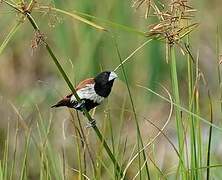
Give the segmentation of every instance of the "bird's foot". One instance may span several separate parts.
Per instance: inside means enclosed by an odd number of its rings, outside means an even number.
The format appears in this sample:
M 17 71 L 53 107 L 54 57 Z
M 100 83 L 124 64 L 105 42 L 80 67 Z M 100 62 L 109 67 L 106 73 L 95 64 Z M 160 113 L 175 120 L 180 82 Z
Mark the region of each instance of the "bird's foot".
M 87 123 L 86 128 L 94 128 L 96 125 L 96 120 L 94 118 L 93 120 Z

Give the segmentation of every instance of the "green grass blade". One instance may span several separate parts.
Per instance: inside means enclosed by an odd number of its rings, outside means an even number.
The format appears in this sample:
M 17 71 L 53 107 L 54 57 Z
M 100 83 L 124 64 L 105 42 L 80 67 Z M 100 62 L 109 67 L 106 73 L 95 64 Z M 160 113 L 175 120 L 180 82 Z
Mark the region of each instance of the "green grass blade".
M 216 37 L 216 56 L 217 60 L 216 58 L 217 67 L 218 83 L 220 90 L 220 100 L 222 100 L 222 82 L 221 71 L 221 65 L 220 50 L 221 46 L 220 41 L 221 36 L 220 33 L 220 28 L 218 24 L 217 28 Z M 220 104 L 221 108 L 221 113 L 222 111 L 222 101 L 221 102 Z
M 19 129 L 18 125 L 19 127 L 19 123 L 17 120 L 15 133 L 14 142 L 14 147 L 13 156 L 11 169 L 10 178 L 8 179 L 12 180 L 13 178 L 14 171 L 16 162 L 16 156 L 18 149 L 18 133 Z
M 67 11 L 60 9 L 52 7 L 42 6 L 41 5 L 40 9 L 46 9 L 60 13 L 71 17 L 74 18 L 74 19 L 89 25 L 99 30 L 106 31 L 107 31 L 107 29 L 99 25 L 80 16 L 75 13 L 71 13 Z
M 40 135 L 41 133 L 40 139 L 42 142 L 42 149 L 40 153 L 41 163 L 41 168 L 40 172 L 42 177 L 44 174 L 43 172 L 45 171 L 47 175 L 46 176 L 52 177 L 51 176 L 58 180 L 62 179 L 62 174 L 60 170 L 59 161 L 56 153 L 51 146 L 51 145 L 48 141 L 48 137 L 50 133 L 52 120 L 51 116 L 49 122 L 47 126 L 47 128 L 44 123 L 45 122 L 39 109 L 37 105 L 36 107 L 39 114 L 39 119 L 37 123 L 38 131 Z M 45 164 L 47 165 L 45 168 Z
M 29 131 L 26 138 L 25 146 L 25 150 L 23 158 L 22 166 L 21 167 L 20 180 L 23 180 L 25 178 L 26 172 L 27 158 L 29 149 L 30 141 L 31 131 Z
M 3 180 L 3 172 L 1 160 L 0 161 L 0 180 Z
M 73 11 L 77 14 L 90 18 L 103 22 L 111 27 L 125 31 L 137 34 L 137 35 L 144 36 L 145 38 L 146 34 L 146 33 L 143 32 L 131 27 L 121 24 L 108 20 L 102 18 L 87 14 L 88 13 L 77 12 L 79 11 Z
M 81 16 L 83 16 L 89 18 L 94 19 L 96 20 L 104 23 L 111 27 L 125 31 L 133 33 L 138 35 L 143 36 L 145 37 L 146 35 L 145 33 L 134 28 L 121 24 L 108 20 L 98 17 L 85 13 L 77 11 L 76 10 L 72 11 L 73 13 L 65 11 L 66 10 L 56 9 L 58 8 L 53 8 L 45 6 L 41 6 L 40 9 L 49 9 L 53 11 L 61 13 L 69 16 L 75 19 L 80 20 L 79 18 L 82 18 Z M 83 20 L 84 20 L 83 22 L 93 26 L 94 27 L 100 30 L 107 31 L 107 29 L 99 25 L 95 24 L 95 23 L 83 18 Z
M 209 122 L 210 121 L 206 119 L 201 117 L 198 115 L 192 112 L 185 108 L 180 105 L 179 105 L 174 102 L 172 102 L 173 105 L 183 111 L 195 117 L 199 120 L 208 125 L 211 126 L 216 129 L 222 132 L 222 128 L 216 125 Z M 171 103 L 170 100 L 163 96 L 157 93 L 151 89 L 143 86 L 141 85 L 136 85 L 139 87 L 144 89 L 157 96 L 165 101 L 169 103 Z
M 211 155 L 211 148 L 212 134 L 213 130 L 211 125 L 209 128 L 209 136 L 208 140 L 207 155 L 207 167 L 211 166 L 210 165 Z M 208 91 L 209 104 L 210 114 L 210 122 L 213 123 L 213 112 L 212 101 L 211 96 L 209 90 Z M 207 172 L 206 179 L 209 180 L 210 180 L 210 168 L 207 168 Z
M 144 47 L 150 42 L 153 40 L 151 39 L 150 39 L 146 41 L 137 48 L 126 58 L 122 61 L 123 62 L 119 64 L 113 71 L 115 72 L 116 71 L 124 64 L 132 57 L 140 50 Z
M 80 101 L 80 99 L 77 94 L 72 84 L 66 74 L 62 67 L 55 56 L 51 49 L 48 45 L 47 43 L 46 47 L 51 56 L 60 72 L 68 85 L 72 91 L 74 95 L 75 95 L 77 100 Z M 94 129 L 98 137 L 102 143 L 107 153 L 111 159 L 113 163 L 113 164 L 117 166 L 117 170 L 122 174 L 120 167 L 117 162 L 114 156 L 109 147 L 104 138 L 97 127 L 98 126 L 93 126 L 92 128 Z M 89 121 L 89 122 L 93 121 L 92 117 L 89 114 L 85 109 L 84 112 L 86 116 Z
M 63 69 L 55 55 L 52 50 L 49 46 L 46 41 L 43 41 L 47 50 L 51 57 L 58 69 L 61 74 L 74 95 L 78 102 L 80 102 L 80 99 L 74 87 Z M 97 136 L 102 143 L 102 144 L 108 155 L 112 161 L 114 165 L 116 165 L 117 170 L 122 176 L 122 171 L 119 165 L 119 164 L 113 154 L 103 136 L 96 125 L 92 126 Z M 27 17 L 34 29 L 38 32 L 40 31 L 35 21 L 32 16 L 28 13 L 27 12 Z M 94 121 L 92 117 L 90 116 L 89 112 L 85 109 L 83 109 L 83 111 L 85 115 L 89 122 L 93 122 Z
M 9 132 L 10 130 L 9 125 L 8 123 L 7 133 L 6 142 L 5 140 L 4 154 L 3 169 L 3 177 L 4 179 L 8 179 L 8 165 L 9 161 L 8 163 L 9 149 Z
M 175 103 L 179 105 L 180 105 L 179 85 L 178 83 L 177 70 L 176 56 L 175 47 L 170 45 L 169 50 L 170 54 L 168 55 L 170 56 L 169 60 L 170 68 L 171 80 L 173 95 L 174 100 L 175 98 Z M 181 165 L 184 164 L 184 139 L 185 141 L 184 135 L 181 114 L 179 109 L 177 107 L 175 111 L 176 115 L 176 121 L 178 140 L 180 156 L 183 158 L 181 160 L 180 158 L 179 164 L 180 172 L 182 179 L 185 179 L 185 168 Z
M 200 149 L 198 146 L 199 138 L 198 139 L 199 133 L 198 134 L 199 130 L 197 128 L 199 124 L 196 120 L 196 118 L 191 115 L 189 115 L 190 125 L 189 123 L 190 133 L 190 155 L 191 159 L 190 162 L 191 170 L 189 175 L 195 179 L 198 179 L 199 172 L 197 171 L 198 165 L 198 153 Z M 196 113 L 196 107 L 198 103 L 197 94 L 198 90 L 194 85 L 194 78 L 198 79 L 198 78 L 194 76 L 194 69 L 195 69 L 193 56 L 192 56 L 191 52 L 188 47 L 189 41 L 189 34 L 187 37 L 187 45 L 186 47 L 188 52 L 186 56 L 187 64 L 188 87 L 188 97 L 189 95 L 188 101 L 189 107 L 189 111 Z M 196 69 L 198 69 L 198 59 L 196 62 Z M 198 73 L 200 72 L 196 72 L 196 76 L 198 76 Z
M 145 162 L 145 166 L 147 178 L 149 180 L 150 178 L 150 174 L 148 166 L 148 164 L 145 152 L 143 148 L 144 148 L 144 146 L 140 129 L 137 116 L 136 113 L 136 111 L 134 103 L 128 81 L 125 70 L 122 59 L 120 53 L 115 36 L 111 37 L 113 38 L 114 43 L 117 53 L 121 66 L 122 70 L 122 74 L 123 73 L 127 88 L 130 99 L 131 105 L 133 110 L 135 123 L 136 123 L 137 135 L 137 141 L 138 145 L 137 149 L 139 153 L 140 151 L 140 145 L 142 146 L 143 152 L 142 150 L 143 161 Z M 138 157 L 139 163 L 139 171 L 141 168 L 141 164 L 140 153 Z M 141 171 L 140 170 L 139 172 L 140 180 L 142 176 Z
M 0 47 L 0 56 L 1 54 L 9 42 L 13 37 L 19 28 L 21 24 L 21 21 L 17 22 L 15 23 L 17 24 L 14 24 L 8 34 L 5 38 Z

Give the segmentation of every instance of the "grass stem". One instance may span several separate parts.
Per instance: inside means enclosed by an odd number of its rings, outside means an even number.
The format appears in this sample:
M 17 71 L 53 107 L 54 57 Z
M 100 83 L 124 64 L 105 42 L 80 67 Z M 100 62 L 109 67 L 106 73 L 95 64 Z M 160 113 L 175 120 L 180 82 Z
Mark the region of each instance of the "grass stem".
M 42 37 L 41 40 L 44 44 L 47 50 L 54 62 L 56 66 L 66 82 L 69 87 L 76 98 L 79 103 L 80 101 L 80 99 L 75 90 L 75 89 L 72 84 L 62 67 L 59 62 L 49 45 Z M 103 136 L 96 125 L 92 127 L 97 135 L 97 136 L 102 143 L 102 144 L 108 155 L 109 156 L 120 175 L 122 175 L 122 171 L 118 163 L 108 145 Z M 26 15 L 27 18 L 36 32 L 40 33 L 40 30 L 37 24 L 34 19 L 29 12 L 25 12 L 20 9 L 16 6 L 12 4 L 7 1 L 3 0 L 4 3 L 8 4 L 8 5 L 22 14 Z M 88 112 L 84 108 L 84 113 L 88 120 L 90 122 L 94 121 L 93 119 Z
M 169 49 L 170 55 L 169 53 L 170 59 L 169 57 L 170 62 L 171 78 L 173 93 L 173 97 L 175 101 L 175 103 L 179 105 L 180 103 L 179 89 L 177 73 L 177 67 L 176 60 L 175 47 L 172 45 L 168 45 L 170 46 Z M 184 143 L 184 137 L 182 121 L 181 114 L 180 110 L 177 107 L 175 111 L 176 115 L 176 120 L 178 139 L 179 147 L 179 151 L 181 158 L 179 162 L 179 167 L 183 169 L 181 169 L 182 174 L 181 172 L 182 179 L 185 179 L 186 175 L 185 169 L 183 168 L 182 164 L 184 164 L 184 147 L 183 149 Z

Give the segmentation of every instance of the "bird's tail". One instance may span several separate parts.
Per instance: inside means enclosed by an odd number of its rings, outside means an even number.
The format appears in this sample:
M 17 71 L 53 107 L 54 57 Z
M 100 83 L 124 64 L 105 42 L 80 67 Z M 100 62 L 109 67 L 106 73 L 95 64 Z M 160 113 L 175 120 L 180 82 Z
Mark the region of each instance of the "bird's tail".
M 52 106 L 51 107 L 51 108 L 64 106 L 68 106 L 69 108 L 70 104 L 70 99 L 66 97 L 67 98 L 65 98 L 61 100 L 56 104 Z

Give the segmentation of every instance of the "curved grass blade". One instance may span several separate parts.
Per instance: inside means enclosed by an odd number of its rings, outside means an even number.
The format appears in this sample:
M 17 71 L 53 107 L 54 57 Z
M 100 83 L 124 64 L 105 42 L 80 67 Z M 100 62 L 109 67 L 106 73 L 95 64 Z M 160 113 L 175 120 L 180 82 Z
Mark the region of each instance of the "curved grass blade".
M 9 155 L 9 136 L 10 126 L 8 122 L 7 134 L 5 142 L 4 150 L 3 163 L 3 178 L 6 179 L 8 178 L 8 167 L 9 159 L 8 161 Z
M 135 54 L 147 44 L 151 41 L 153 40 L 151 39 L 150 39 L 146 41 L 137 48 L 126 58 L 121 62 L 123 63 L 121 63 L 113 70 L 114 72 L 118 70 L 119 66 L 120 67 L 125 63 Z
M 79 17 L 96 25 L 95 27 L 97 28 L 97 25 L 99 29 L 106 31 L 108 31 L 108 30 L 101 26 L 96 24 L 95 23 L 88 20 L 84 18 L 83 18 L 79 16 L 83 16 L 89 18 L 94 19 L 98 21 L 102 22 L 110 26 L 111 27 L 116 28 L 129 32 L 137 34 L 141 36 L 147 37 L 145 36 L 147 35 L 143 32 L 131 27 L 125 25 L 110 21 L 110 20 L 105 19 L 98 17 L 85 13 L 80 12 L 75 10 L 73 12 L 75 13 L 67 12 L 67 11 L 55 8 L 51 8 L 47 6 L 41 6 L 38 8 L 43 9 L 48 9 L 54 11 L 59 12 L 61 13 L 72 17 L 73 15 L 73 18 L 78 17 Z M 84 23 L 86 23 L 85 21 Z
M 135 33 L 137 34 L 145 37 L 146 35 L 145 33 L 136 29 L 125 25 L 110 21 L 111 20 L 108 20 L 98 17 L 85 13 L 80 12 L 76 11 L 73 11 L 77 14 L 90 18 L 103 22 L 108 25 L 109 25 L 114 28 L 122 29 L 122 30 L 130 32 Z
M 30 142 L 31 130 L 30 128 L 26 138 L 25 143 L 25 149 L 24 153 L 23 160 L 21 168 L 20 179 L 21 180 L 25 179 L 26 175 L 27 165 L 27 159 L 29 148 Z
M 179 105 L 174 102 L 173 101 L 173 105 L 178 108 L 187 113 L 195 117 L 203 122 L 208 125 L 211 126 L 216 129 L 222 132 L 222 128 L 214 124 L 210 123 L 207 119 L 203 118 L 196 114 L 192 112 L 191 112 L 185 108 Z M 150 88 L 139 85 L 137 85 L 137 86 L 146 90 L 157 96 L 165 101 L 170 103 L 170 100 L 163 96 L 157 93 L 151 89 Z
M 139 124 L 138 119 L 136 113 L 135 105 L 133 100 L 131 92 L 125 70 L 121 56 L 115 36 L 112 36 L 114 45 L 116 49 L 117 53 L 120 63 L 122 70 L 122 71 L 125 81 L 127 87 L 128 93 L 130 100 L 131 105 L 133 110 L 135 123 L 136 124 L 137 136 L 137 149 L 139 153 L 140 146 L 141 144 L 143 150 L 144 147 L 144 145 L 143 141 Z M 145 167 L 146 171 L 147 179 L 150 180 L 150 174 L 149 170 L 148 163 L 146 160 L 146 154 L 144 150 L 143 151 L 142 149 L 142 154 L 144 162 L 145 162 Z M 141 169 L 141 164 L 140 153 L 138 157 L 139 163 L 139 169 Z M 139 177 L 141 180 L 142 174 L 139 170 Z
M 212 137 L 213 129 L 211 125 L 209 128 L 208 146 L 207 149 L 207 167 L 209 167 L 211 162 L 211 151 L 212 141 Z M 211 96 L 209 89 L 208 91 L 209 106 L 210 114 L 210 123 L 213 123 L 213 106 Z M 206 179 L 209 180 L 210 178 L 210 168 L 207 168 L 207 172 Z
M 126 166 L 124 170 L 124 171 L 123 175 L 124 174 L 123 178 L 125 175 L 127 170 L 139 154 L 147 148 L 152 144 L 153 144 L 156 139 L 160 136 L 166 127 L 169 123 L 172 115 L 173 109 L 173 102 L 170 94 L 167 89 L 163 86 L 162 86 L 165 91 L 166 91 L 169 96 L 169 101 L 170 105 L 171 105 L 169 114 L 167 119 L 165 123 L 158 133 L 147 143 L 146 143 L 142 149 L 139 149 L 141 150 L 134 155 L 135 156 L 130 157 L 130 159 Z M 143 119 L 147 120 L 144 116 Z M 123 180 L 122 178 L 121 180 Z
M 76 13 L 83 16 L 98 20 L 99 21 L 103 22 L 111 26 L 112 27 L 124 30 L 125 31 L 126 31 L 130 32 L 135 33 L 142 36 L 146 36 L 145 33 L 136 29 L 125 25 L 110 21 L 111 20 L 108 20 L 94 16 L 89 14 L 76 11 L 73 11 Z
M 71 17 L 75 19 L 91 26 L 99 30 L 105 31 L 109 31 L 107 29 L 95 23 L 80 16 L 75 13 L 71 13 L 67 11 L 60 9 L 52 7 L 45 6 L 41 6 L 40 9 L 46 9 L 60 13 Z
M 18 22 L 12 26 L 11 30 L 10 31 L 6 37 L 5 38 L 0 47 L 0 56 L 1 54 L 9 42 L 15 34 L 19 28 L 22 23 L 22 21 L 20 21 Z
M 3 173 L 2 166 L 2 162 L 0 160 L 0 179 L 2 180 L 3 178 Z

